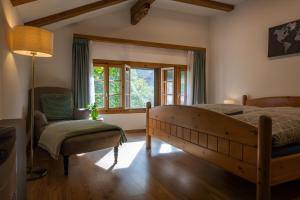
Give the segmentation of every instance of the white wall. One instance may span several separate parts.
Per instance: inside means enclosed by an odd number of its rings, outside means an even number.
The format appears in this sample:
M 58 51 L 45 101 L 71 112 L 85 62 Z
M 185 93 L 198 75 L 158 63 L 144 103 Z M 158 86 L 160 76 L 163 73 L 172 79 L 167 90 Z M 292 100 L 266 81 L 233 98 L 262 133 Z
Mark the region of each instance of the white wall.
M 138 40 L 143 40 L 157 42 L 203 47 L 207 47 L 208 41 L 208 18 L 172 11 L 160 9 L 153 7 L 147 16 L 141 20 L 141 22 L 134 26 L 130 24 L 130 9 L 125 9 L 97 16 L 97 17 L 75 24 L 73 27 L 74 32 L 78 33 L 104 36 Z
M 72 43 L 73 33 L 77 33 L 129 39 L 142 40 L 156 42 L 169 43 L 205 47 L 208 45 L 208 22 L 207 18 L 185 14 L 177 13 L 170 11 L 153 8 L 147 17 L 146 17 L 137 25 L 133 27 L 130 23 L 130 9 L 124 9 L 109 13 L 105 13 L 94 18 L 69 26 L 54 31 L 54 58 L 38 60 L 37 77 L 37 86 L 52 86 L 71 87 L 72 63 Z M 187 51 L 162 49 L 149 47 L 141 47 L 130 45 L 123 45 L 99 42 L 93 42 L 91 52 L 92 58 L 99 59 L 138 61 L 175 64 L 187 64 Z M 124 130 L 135 129 L 141 129 L 145 128 L 145 114 L 116 114 L 104 115 L 105 121 L 110 123 L 120 125 Z
M 300 56 L 288 56 L 270 59 L 267 55 L 268 49 L 268 28 L 285 23 L 293 20 L 300 19 L 300 7 L 299 0 L 290 0 L 286 1 L 280 0 L 248 0 L 241 4 L 231 13 L 220 15 L 212 18 L 210 22 L 210 52 L 209 79 L 209 103 L 221 103 L 224 99 L 229 98 L 240 100 L 243 94 L 248 94 L 254 97 L 288 95 L 300 95 Z
M 100 115 L 104 118 L 104 122 L 113 124 L 117 125 L 121 127 L 125 130 L 132 130 L 145 129 L 146 127 L 146 115 L 143 113 L 131 113 L 127 114 L 108 114 Z
M 177 64 L 187 64 L 187 51 L 181 50 L 174 50 L 158 48 L 148 47 L 136 46 L 132 45 L 120 44 L 100 42 L 92 42 L 91 47 L 91 57 L 94 59 L 106 59 L 110 60 L 133 61 L 139 61 L 156 63 Z
M 141 40 L 166 43 L 170 43 L 194 46 L 205 47 L 208 45 L 208 22 L 207 18 L 185 14 L 177 13 L 170 11 L 153 8 L 147 17 L 144 18 L 138 25 L 134 26 L 130 24 L 130 14 L 129 9 L 123 9 L 110 13 L 101 14 L 94 18 L 89 19 L 73 25 L 54 30 L 54 57 L 47 59 L 41 59 L 37 61 L 38 66 L 37 71 L 37 79 L 36 84 L 40 86 L 54 86 L 71 87 L 72 61 L 72 43 L 73 33 L 77 33 L 129 39 Z M 94 56 L 100 59 L 119 59 L 126 60 L 152 62 L 161 62 L 179 64 L 186 64 L 185 51 L 161 49 L 146 47 L 138 47 L 130 45 L 120 45 L 104 43 L 94 43 L 95 49 L 90 53 Z
M 22 118 L 26 117 L 27 109 L 27 104 L 28 92 L 30 76 L 30 59 L 26 57 L 13 54 L 10 51 L 8 39 L 9 32 L 11 28 L 19 24 L 23 24 L 17 14 L 15 8 L 11 4 L 9 0 L 2 0 L 0 3 L 0 50 L 1 54 L 0 67 L 0 118 L 6 119 L 13 118 Z
M 57 86 L 62 87 L 71 88 L 72 70 L 72 47 L 73 35 L 72 30 L 68 27 L 67 27 L 54 31 L 54 53 L 53 57 L 49 58 L 41 58 L 37 60 L 36 75 L 36 86 Z

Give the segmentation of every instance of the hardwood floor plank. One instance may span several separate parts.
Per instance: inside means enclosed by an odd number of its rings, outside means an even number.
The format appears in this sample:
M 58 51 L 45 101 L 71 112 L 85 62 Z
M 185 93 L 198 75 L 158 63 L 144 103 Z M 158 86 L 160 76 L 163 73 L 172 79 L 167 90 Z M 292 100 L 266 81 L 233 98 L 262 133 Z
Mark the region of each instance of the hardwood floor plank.
M 248 200 L 255 199 L 255 185 L 238 177 L 226 172 L 218 167 L 182 151 L 170 145 L 163 143 L 157 139 L 153 139 L 152 148 L 151 152 L 146 151 L 144 137 L 145 133 L 133 133 L 128 135 L 128 142 L 120 147 L 118 164 L 109 169 L 113 163 L 113 150 L 110 149 L 92 152 L 86 154 L 70 157 L 70 167 L 69 176 L 65 177 L 63 173 L 63 163 L 62 159 L 57 161 L 50 158 L 48 154 L 44 151 L 37 149 L 35 157 L 39 166 L 48 168 L 48 175 L 42 179 L 27 183 L 27 200 L 94 200 L 111 199 L 138 200 L 142 199 L 149 200 L 186 200 L 190 199 L 201 200 L 231 200 L 238 199 Z M 300 198 L 300 181 L 289 182 L 272 188 L 272 199 L 283 199 L 288 200 Z

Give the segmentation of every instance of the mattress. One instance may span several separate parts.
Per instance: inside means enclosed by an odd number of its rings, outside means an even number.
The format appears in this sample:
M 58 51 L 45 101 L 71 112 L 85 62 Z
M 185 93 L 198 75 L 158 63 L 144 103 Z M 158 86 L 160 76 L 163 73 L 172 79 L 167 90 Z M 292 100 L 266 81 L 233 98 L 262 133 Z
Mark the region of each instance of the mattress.
M 236 119 L 257 127 L 259 126 L 259 119 L 261 115 L 266 115 L 272 118 L 272 143 L 273 147 L 283 147 L 287 145 L 296 144 L 300 144 L 300 108 L 290 107 L 270 107 L 262 108 L 258 107 L 250 106 L 219 104 L 202 104 L 198 105 L 192 105 L 198 107 L 220 113 L 225 114 L 232 117 Z
M 293 154 L 300 153 L 300 144 L 292 144 L 294 145 L 289 145 L 282 147 L 273 147 L 272 152 L 272 157 L 274 158 L 278 157 L 285 156 Z

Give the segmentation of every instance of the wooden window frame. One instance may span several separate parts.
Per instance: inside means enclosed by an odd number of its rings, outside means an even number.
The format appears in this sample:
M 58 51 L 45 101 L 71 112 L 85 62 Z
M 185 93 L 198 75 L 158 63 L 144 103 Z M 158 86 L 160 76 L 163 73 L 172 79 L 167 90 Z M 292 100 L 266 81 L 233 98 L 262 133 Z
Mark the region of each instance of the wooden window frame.
M 163 105 L 167 105 L 167 98 L 168 94 L 164 94 L 167 86 L 167 83 L 165 86 L 164 84 L 166 77 L 163 77 L 167 75 L 163 72 L 172 69 L 174 74 L 173 75 L 173 104 L 181 104 L 181 99 L 180 101 L 181 93 L 181 78 L 180 73 L 183 71 L 187 71 L 187 66 L 183 65 L 173 65 L 175 66 L 170 66 L 166 68 L 161 68 L 161 75 L 162 73 L 161 80 L 161 104 Z M 185 96 L 187 96 L 187 88 L 185 91 Z M 187 85 L 187 78 L 185 84 Z
M 124 101 L 124 80 L 125 76 L 124 71 L 125 70 L 123 66 L 122 65 L 114 64 L 112 65 L 107 65 L 107 75 L 106 79 L 108 84 L 107 85 L 106 89 L 105 87 L 106 93 L 106 98 L 107 105 L 106 109 L 107 111 L 109 110 L 113 111 L 116 110 L 120 110 L 125 108 Z M 113 108 L 109 108 L 109 96 L 120 95 L 121 99 L 120 100 L 121 106 L 119 107 Z M 115 80 L 111 81 L 109 79 L 109 69 L 112 68 L 119 68 L 121 69 L 120 78 L 119 80 Z M 109 86 L 110 82 L 120 82 L 121 87 L 120 88 L 120 93 L 116 94 L 110 94 L 109 91 Z
M 169 95 L 173 95 L 173 104 L 176 104 L 176 92 L 177 94 L 175 87 L 176 83 L 175 74 L 175 68 L 173 67 L 168 67 L 166 68 L 162 68 L 161 71 L 162 76 L 161 77 L 161 89 L 160 87 L 161 93 L 161 101 L 162 105 L 167 105 L 167 99 Z M 171 70 L 173 71 L 173 79 L 172 81 L 168 81 L 167 78 L 167 71 L 168 71 Z M 167 90 L 168 86 L 168 82 L 173 82 L 173 89 L 172 94 L 169 94 Z
M 125 66 L 127 65 L 132 68 L 143 69 L 151 68 L 152 69 L 160 69 L 157 80 L 156 80 L 159 87 L 158 96 L 159 104 L 161 105 L 163 104 L 162 97 L 162 90 L 161 86 L 163 82 L 162 81 L 162 74 L 163 76 L 162 70 L 167 69 L 173 69 L 174 73 L 173 98 L 174 104 L 180 104 L 180 97 L 176 94 L 180 94 L 180 70 L 186 70 L 188 66 L 184 65 L 180 65 L 161 63 L 141 62 L 125 61 L 121 61 L 101 59 L 93 59 L 93 66 L 104 66 L 104 108 L 98 109 L 100 114 L 108 114 L 131 113 L 145 113 L 147 108 L 126 108 L 125 101 Z M 109 108 L 109 67 L 118 67 L 122 68 L 121 79 L 121 99 L 122 107 L 118 108 Z M 105 94 L 107 91 L 108 95 Z
M 187 73 L 187 67 L 179 66 L 177 66 L 177 71 L 176 69 L 177 73 L 177 97 L 176 95 L 177 99 L 177 104 L 181 104 L 181 95 L 182 97 L 181 92 L 181 72 L 185 72 Z M 187 97 L 187 75 L 186 76 L 185 83 L 186 89 L 185 87 L 184 97 L 188 98 Z

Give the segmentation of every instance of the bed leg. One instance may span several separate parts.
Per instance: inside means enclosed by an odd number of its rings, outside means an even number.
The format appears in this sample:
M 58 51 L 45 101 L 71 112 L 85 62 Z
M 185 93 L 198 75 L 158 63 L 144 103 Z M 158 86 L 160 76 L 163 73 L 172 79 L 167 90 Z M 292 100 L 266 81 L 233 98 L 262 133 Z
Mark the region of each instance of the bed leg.
M 146 107 L 146 149 L 149 149 L 147 150 L 151 149 L 151 136 L 149 130 L 149 114 L 151 107 L 151 102 L 147 102 Z
M 256 199 L 259 200 L 270 200 L 271 196 L 270 172 L 271 155 L 272 149 L 272 121 L 270 117 L 266 116 L 261 116 L 259 120 L 258 137 L 258 144 L 257 165 L 257 178 L 256 195 Z
M 69 161 L 69 156 L 68 155 L 64 155 L 63 157 L 64 161 L 64 175 L 67 176 L 68 176 Z
M 115 146 L 114 149 L 114 163 L 116 164 L 118 161 L 118 146 Z
M 247 103 L 248 96 L 247 95 L 243 95 L 242 101 L 242 105 L 244 105 L 244 107 Z

